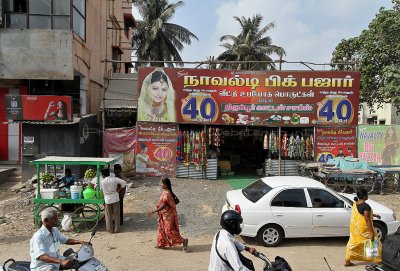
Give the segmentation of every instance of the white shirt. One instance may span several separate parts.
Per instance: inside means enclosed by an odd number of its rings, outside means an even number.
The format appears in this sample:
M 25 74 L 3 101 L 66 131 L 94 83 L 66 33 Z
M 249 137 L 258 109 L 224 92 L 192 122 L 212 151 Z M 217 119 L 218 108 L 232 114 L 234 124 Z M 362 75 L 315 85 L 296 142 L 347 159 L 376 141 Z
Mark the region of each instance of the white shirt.
M 245 245 L 236 240 L 233 235 L 224 229 L 220 231 L 217 247 L 218 251 L 222 258 L 223 258 L 229 262 L 234 271 L 249 271 L 242 263 L 239 258 L 239 255 L 237 249 L 242 252 L 245 248 Z M 211 249 L 210 259 L 210 263 L 208 269 L 210 271 L 231 271 L 232 269 L 227 265 L 225 263 L 218 255 L 215 248 L 216 239 L 216 235 L 215 235 Z
M 47 263 L 37 259 L 44 254 L 52 257 L 60 259 L 65 259 L 60 253 L 60 244 L 64 244 L 67 242 L 68 238 L 63 235 L 56 227 L 53 227 L 51 232 L 43 225 L 33 236 L 30 241 L 30 252 L 31 262 L 30 266 L 31 270 L 37 270 L 46 266 L 54 266 L 55 270 L 59 270 L 60 265 L 53 263 Z
M 104 199 L 106 204 L 112 204 L 116 202 L 119 202 L 119 195 L 117 191 L 116 192 L 118 184 L 122 185 L 120 186 L 122 187 L 126 187 L 127 183 L 123 180 L 116 177 L 113 177 L 109 176 L 101 180 L 101 188 L 104 193 Z

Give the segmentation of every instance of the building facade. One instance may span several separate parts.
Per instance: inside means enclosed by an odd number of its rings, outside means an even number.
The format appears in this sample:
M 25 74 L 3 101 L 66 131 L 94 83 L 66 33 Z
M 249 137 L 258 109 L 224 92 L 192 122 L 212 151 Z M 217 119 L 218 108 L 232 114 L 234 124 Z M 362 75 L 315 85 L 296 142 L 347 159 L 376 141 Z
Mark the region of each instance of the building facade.
M 72 97 L 72 109 L 75 117 L 80 117 L 89 114 L 96 114 L 100 122 L 99 108 L 104 95 L 106 79 L 114 73 L 130 73 L 131 43 L 130 29 L 136 24 L 132 15 L 132 5 L 129 1 L 117 0 L 100 1 L 96 0 L 0 0 L 0 109 L 0 139 L 3 144 L 0 150 L 0 161 L 4 163 L 21 163 L 21 129 L 20 124 L 6 123 L 4 108 L 4 96 L 8 94 L 49 95 L 67 95 Z M 106 62 L 106 59 L 123 61 L 119 63 Z

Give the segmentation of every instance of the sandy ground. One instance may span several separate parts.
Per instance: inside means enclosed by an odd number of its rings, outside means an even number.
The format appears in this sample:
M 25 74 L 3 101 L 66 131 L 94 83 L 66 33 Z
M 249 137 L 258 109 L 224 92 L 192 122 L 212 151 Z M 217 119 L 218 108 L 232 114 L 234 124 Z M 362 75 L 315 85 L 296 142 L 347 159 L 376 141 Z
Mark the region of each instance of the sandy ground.
M 96 257 L 111 270 L 207 270 L 213 234 L 206 233 L 194 234 L 182 227 L 183 235 L 189 238 L 189 253 L 184 253 L 180 247 L 163 250 L 154 249 L 157 233 L 156 216 L 149 217 L 145 214 L 150 202 L 155 202 L 155 198 L 150 198 L 145 206 L 139 204 L 140 194 L 133 188 L 132 195 L 126 198 L 125 211 L 125 222 L 120 233 L 111 235 L 104 231 L 104 222 L 101 223 L 98 232 L 92 242 L 94 246 Z M 321 271 L 330 270 L 324 260 L 324 256 L 333 271 L 348 270 L 356 271 L 365 270 L 365 263 L 361 263 L 357 266 L 347 268 L 343 267 L 344 257 L 347 238 L 320 238 L 298 239 L 286 239 L 278 248 L 268 248 L 259 246 L 253 238 L 243 238 L 244 242 L 262 252 L 272 259 L 277 255 L 284 257 L 290 264 L 294 270 Z M 21 260 L 29 260 L 29 239 L 35 230 L 31 225 L 31 217 L 27 218 L 21 214 L 15 219 L 20 219 L 19 223 L 0 225 L 0 264 L 9 258 L 13 258 Z M 399 195 L 373 196 L 395 210 L 400 216 Z M 80 234 L 66 233 L 67 236 L 83 240 L 89 240 L 89 233 Z M 247 254 L 253 261 L 257 270 L 262 270 L 263 262 Z M 205 207 L 203 216 L 198 219 L 204 219 L 204 224 L 210 223 L 207 209 Z M 21 205 L 21 210 L 27 210 L 23 213 L 30 213 L 31 205 Z M 182 209 L 187 210 L 187 206 L 179 205 L 177 210 L 181 213 Z M 8 213 L 15 212 L 15 207 L 13 211 L 9 205 Z M 64 246 L 62 252 L 68 247 Z M 156 190 L 154 194 L 160 194 Z M 217 213 L 220 210 L 212 210 Z M 145 198 L 144 193 L 141 201 Z M 75 249 L 80 248 L 75 245 Z

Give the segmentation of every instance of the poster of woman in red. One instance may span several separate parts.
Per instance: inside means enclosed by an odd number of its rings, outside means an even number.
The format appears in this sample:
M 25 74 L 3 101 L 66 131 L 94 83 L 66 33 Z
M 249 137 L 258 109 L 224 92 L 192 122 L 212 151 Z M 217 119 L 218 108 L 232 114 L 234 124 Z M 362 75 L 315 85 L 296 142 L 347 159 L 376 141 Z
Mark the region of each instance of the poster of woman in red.
M 176 166 L 176 152 L 177 130 L 177 125 L 138 122 L 137 127 L 137 138 L 136 172 L 148 176 L 156 176 L 171 177 L 175 176 Z

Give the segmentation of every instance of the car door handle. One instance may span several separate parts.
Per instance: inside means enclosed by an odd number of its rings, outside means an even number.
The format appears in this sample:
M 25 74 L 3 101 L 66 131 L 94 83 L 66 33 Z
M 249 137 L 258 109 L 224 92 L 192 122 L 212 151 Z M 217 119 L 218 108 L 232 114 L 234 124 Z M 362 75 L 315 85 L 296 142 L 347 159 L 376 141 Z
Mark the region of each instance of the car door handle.
M 325 215 L 321 214 L 316 214 L 317 217 L 323 217 Z
M 285 215 L 281 214 L 276 214 L 277 217 L 283 217 Z

